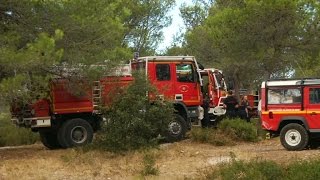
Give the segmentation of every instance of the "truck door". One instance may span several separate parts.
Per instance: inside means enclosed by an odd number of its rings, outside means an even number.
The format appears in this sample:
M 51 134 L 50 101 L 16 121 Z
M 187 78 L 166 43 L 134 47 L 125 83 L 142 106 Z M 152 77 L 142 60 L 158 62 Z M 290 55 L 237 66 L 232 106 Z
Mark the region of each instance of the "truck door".
M 320 87 L 312 86 L 314 87 L 305 87 L 305 99 L 307 115 L 308 123 L 310 129 L 320 129 Z
M 175 93 L 175 100 L 178 101 L 182 101 L 188 106 L 194 106 L 199 105 L 201 104 L 200 91 L 200 85 L 197 74 L 196 69 L 192 63 L 188 63 L 179 63 L 175 64 L 175 89 L 174 87 Z
M 150 78 L 152 78 L 151 83 L 152 81 L 153 85 L 157 88 L 158 97 L 160 98 L 164 98 L 165 97 L 171 99 L 173 98 L 172 88 L 174 83 L 172 79 L 173 79 L 173 75 L 172 77 L 173 71 L 173 65 L 169 63 L 165 62 L 156 62 L 152 63 L 149 63 L 150 66 L 149 71 Z

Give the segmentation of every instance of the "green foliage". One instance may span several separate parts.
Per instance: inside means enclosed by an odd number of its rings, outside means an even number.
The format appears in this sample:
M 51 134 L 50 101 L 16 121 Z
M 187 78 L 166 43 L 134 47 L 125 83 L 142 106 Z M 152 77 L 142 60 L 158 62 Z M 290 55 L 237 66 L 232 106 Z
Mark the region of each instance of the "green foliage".
M 251 142 L 256 142 L 258 139 L 257 131 L 257 127 L 254 124 L 245 122 L 244 120 L 238 119 L 225 119 L 219 123 L 218 128 L 219 129 L 223 132 L 231 137 L 236 140 L 241 140 Z
M 158 175 L 159 173 L 159 169 L 156 167 L 155 166 L 156 159 L 154 158 L 156 158 L 155 154 L 151 153 L 145 153 L 143 159 L 143 164 L 144 168 L 141 172 L 141 173 L 143 176 L 152 175 Z
M 290 164 L 286 169 L 286 176 L 284 179 L 296 180 L 301 179 L 310 180 L 315 179 L 319 179 L 320 177 L 320 162 L 319 158 L 314 160 L 297 161 L 295 162 Z
M 163 37 L 162 28 L 169 26 L 171 23 L 171 18 L 168 13 L 175 3 L 175 0 L 143 0 L 137 1 L 127 0 L 125 6 L 130 10 L 131 14 L 128 18 L 127 24 L 128 32 L 125 39 L 128 43 L 135 51 L 139 52 L 141 56 L 155 54 L 155 50 L 161 41 Z
M 46 80 L 54 75 L 59 77 L 68 78 L 71 83 L 78 84 L 72 79 L 74 74 L 66 77 L 70 70 L 79 69 L 78 75 L 82 73 L 80 77 L 84 77 L 91 80 L 95 80 L 104 72 L 100 71 L 91 72 L 93 70 L 87 67 L 93 64 L 105 65 L 109 71 L 116 64 L 122 63 L 132 57 L 132 50 L 144 52 L 140 54 L 147 54 L 154 53 L 156 46 L 162 38 L 162 29 L 171 23 L 171 18 L 167 15 L 167 11 L 173 6 L 175 0 L 154 1 L 109 0 L 105 1 L 95 0 L 77 0 L 67 1 L 63 0 L 49 1 L 4 0 L 0 5 L 0 49 L 0 82 L 5 79 L 5 86 L 3 91 L 0 90 L 0 95 L 8 93 L 7 89 L 14 89 L 18 90 L 27 89 L 34 92 L 31 98 L 27 98 L 23 97 L 23 99 L 30 99 L 37 97 L 41 97 L 41 92 L 36 91 L 45 87 L 35 87 L 40 82 L 34 82 L 40 79 Z M 18 86 L 17 82 L 10 88 L 10 82 L 18 81 L 19 77 L 15 81 L 15 76 L 21 76 L 25 76 L 25 81 Z M 2 101 L 10 102 L 11 97 L 2 95 Z M 22 99 L 20 96 L 15 98 Z
M 284 176 L 284 171 L 281 167 L 281 166 L 272 161 L 260 160 L 253 160 L 249 162 L 233 160 L 230 164 L 226 164 L 222 166 L 218 169 L 218 171 L 209 172 L 205 175 L 206 179 L 224 179 L 228 180 L 235 179 L 249 180 L 254 179 L 268 180 L 279 179 Z
M 195 4 L 190 6 L 190 5 L 183 4 L 180 8 L 180 11 L 182 19 L 183 19 L 187 29 L 192 29 L 196 27 L 202 23 L 205 19 L 207 15 L 207 11 L 206 10 L 200 3 L 195 3 Z
M 217 146 L 222 146 L 235 145 L 235 143 L 231 137 L 225 134 L 220 130 L 219 129 L 205 128 L 206 129 L 200 128 L 194 128 L 196 127 L 192 128 L 190 133 L 192 141 L 204 143 L 208 143 Z
M 38 134 L 31 132 L 31 130 L 30 129 L 20 128 L 15 127 L 12 123 L 11 125 L 10 117 L 8 114 L 4 113 L 0 113 L 0 146 L 10 146 L 23 145 L 32 144 L 39 140 L 39 138 Z
M 216 170 L 206 171 L 204 175 L 206 179 L 223 179 L 221 180 L 238 179 L 249 180 L 254 179 L 273 180 L 271 179 L 288 180 L 297 180 L 302 179 L 311 180 L 320 178 L 320 174 L 319 172 L 320 168 L 319 159 L 310 160 L 294 161 L 287 165 L 280 165 L 272 161 L 257 159 L 251 160 L 247 162 L 245 161 L 233 159 L 230 163 L 226 163 L 221 166 Z
M 213 3 L 208 16 L 202 24 L 186 33 L 186 42 L 184 48 L 188 50 L 188 54 L 194 55 L 199 59 L 207 66 L 218 68 L 224 70 L 225 78 L 233 80 L 234 88 L 237 93 L 240 88 L 250 89 L 251 88 L 257 88 L 261 81 L 269 78 L 290 77 L 294 75 L 299 76 L 314 76 L 318 74 L 317 69 L 320 49 L 318 45 L 320 35 L 318 26 L 320 5 L 319 1 L 311 0 L 313 1 L 305 0 L 300 1 L 294 0 L 280 0 L 276 1 L 270 0 L 263 1 L 259 0 L 252 0 L 248 1 L 240 0 L 219 0 Z
M 13 77 L 4 79 L 0 85 L 0 100 L 5 103 L 10 104 L 15 102 L 19 99 L 19 102 L 27 103 L 31 103 L 35 101 L 40 98 L 47 97 L 48 95 L 48 88 L 49 90 L 48 83 L 48 77 L 34 76 L 31 77 L 20 74 Z
M 194 141 L 203 143 L 207 143 L 218 146 L 222 146 L 235 145 L 237 141 L 255 142 L 262 138 L 258 138 L 257 130 L 257 126 L 253 123 L 248 123 L 243 120 L 239 119 L 225 119 L 219 123 L 217 128 L 192 128 L 191 133 L 191 139 Z
M 0 101 L 3 103 L 10 104 L 14 100 L 18 99 L 24 102 L 30 102 L 35 99 L 45 97 L 47 96 L 48 86 L 47 84 L 49 76 L 45 73 L 47 68 L 55 64 L 59 63 L 63 53 L 63 49 L 57 49 L 55 44 L 56 40 L 62 38 L 63 34 L 60 30 L 56 30 L 55 37 L 51 37 L 45 33 L 40 33 L 34 42 L 27 43 L 26 46 L 21 49 L 17 50 L 9 45 L 7 46 L 0 46 L 0 52 L 3 52 L 3 56 L 0 57 L 1 64 L 4 68 L 1 72 L 7 75 L 0 78 Z M 9 44 L 11 42 L 5 42 Z
M 145 77 L 142 73 L 135 74 L 135 82 L 131 85 L 130 85 L 126 91 L 116 97 L 113 103 L 113 106 L 104 113 L 107 119 L 107 123 L 103 128 L 96 143 L 97 146 L 108 151 L 118 152 L 132 150 L 155 145 L 158 143 L 158 135 L 166 132 L 168 122 L 174 118 L 173 114 L 174 110 L 171 104 L 156 100 L 149 102 L 146 94 L 147 90 L 151 94 L 155 94 L 155 91 L 148 84 Z

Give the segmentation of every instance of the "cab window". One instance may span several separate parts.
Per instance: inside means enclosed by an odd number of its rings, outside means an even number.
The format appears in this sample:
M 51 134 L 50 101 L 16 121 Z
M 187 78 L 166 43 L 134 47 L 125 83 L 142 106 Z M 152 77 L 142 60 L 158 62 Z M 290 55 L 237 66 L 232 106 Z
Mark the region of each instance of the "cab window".
M 310 88 L 309 99 L 310 104 L 320 104 L 320 88 Z
M 176 64 L 176 69 L 177 81 L 180 82 L 195 82 L 195 76 L 192 64 Z
M 301 103 L 301 92 L 300 88 L 294 88 L 282 89 L 278 88 L 280 89 L 269 89 L 268 92 L 268 104 L 292 104 Z
M 169 64 L 157 64 L 156 67 L 156 77 L 158 81 L 165 81 L 170 80 L 170 68 Z

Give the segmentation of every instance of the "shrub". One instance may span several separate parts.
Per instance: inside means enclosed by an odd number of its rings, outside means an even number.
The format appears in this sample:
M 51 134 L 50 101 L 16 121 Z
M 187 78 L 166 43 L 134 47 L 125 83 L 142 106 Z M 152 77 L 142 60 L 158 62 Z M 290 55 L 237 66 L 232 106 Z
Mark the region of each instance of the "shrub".
M 236 140 L 241 140 L 251 142 L 256 142 L 258 139 L 257 128 L 254 124 L 245 122 L 244 120 L 238 119 L 224 119 L 223 122 L 222 120 L 218 126 L 218 130 L 219 129 L 223 132 L 231 137 Z
M 317 159 L 313 160 L 298 161 L 291 163 L 286 169 L 286 177 L 283 179 L 298 180 L 302 179 L 307 180 L 320 179 L 320 159 Z
M 231 145 L 235 145 L 235 143 L 230 137 L 226 135 L 221 131 L 217 129 L 207 128 L 198 128 L 194 127 L 191 131 L 191 139 L 194 141 L 203 143 L 207 143 L 218 146 Z
M 239 161 L 234 160 L 229 164 L 225 164 L 220 167 L 219 167 L 217 171 L 210 171 L 209 173 L 205 174 L 205 178 L 208 179 L 244 179 L 242 180 L 248 179 L 246 180 L 257 179 L 268 180 L 279 179 L 283 176 L 284 172 L 283 170 L 279 165 L 272 161 L 260 160 L 253 160 L 249 162 Z
M 100 134 L 99 134 L 95 145 L 104 149 L 115 152 L 138 149 L 144 147 L 152 146 L 157 144 L 159 139 L 157 135 L 162 134 L 166 131 L 168 122 L 174 118 L 174 110 L 171 104 L 156 100 L 149 102 L 146 94 L 147 90 L 151 94 L 156 94 L 153 88 L 149 86 L 145 76 L 139 74 L 135 74 L 135 82 L 127 88 L 128 89 L 119 96 L 114 98 L 115 99 L 111 107 L 104 112 L 104 113 L 108 120 L 106 124 L 104 125 Z
M 302 179 L 307 180 L 320 179 L 320 159 L 308 160 L 296 161 L 292 162 L 288 165 L 281 166 L 278 164 L 272 161 L 263 160 L 259 159 L 255 159 L 248 162 L 242 161 L 236 161 L 234 158 L 231 163 L 227 163 L 222 165 L 217 169 L 207 171 L 204 175 L 205 179 L 249 179 L 247 180 L 256 179 L 261 179 L 270 180 L 274 179 L 285 180 L 298 180 Z
M 258 118 L 253 118 L 252 120 L 251 118 L 251 123 L 255 125 L 256 126 L 258 138 L 259 140 L 266 139 L 268 132 L 267 130 L 262 129 L 261 120 Z M 269 137 L 270 139 L 270 136 Z
M 159 174 L 159 170 L 156 166 L 155 168 L 155 154 L 151 153 L 145 153 L 143 159 L 143 164 L 144 168 L 141 173 L 143 176 L 152 175 L 157 175 Z
M 22 128 L 18 128 L 16 127 L 11 123 L 9 114 L 5 113 L 0 113 L 0 146 L 8 146 L 23 145 L 32 144 L 39 140 L 39 138 L 38 134 L 34 133 L 29 129 Z
M 257 127 L 252 123 L 248 123 L 240 119 L 225 119 L 219 123 L 218 128 L 215 129 L 211 128 L 193 128 L 191 131 L 191 140 L 203 143 L 207 143 L 218 146 L 230 145 L 234 145 L 236 141 L 243 140 L 241 141 L 255 142 L 258 140 Z

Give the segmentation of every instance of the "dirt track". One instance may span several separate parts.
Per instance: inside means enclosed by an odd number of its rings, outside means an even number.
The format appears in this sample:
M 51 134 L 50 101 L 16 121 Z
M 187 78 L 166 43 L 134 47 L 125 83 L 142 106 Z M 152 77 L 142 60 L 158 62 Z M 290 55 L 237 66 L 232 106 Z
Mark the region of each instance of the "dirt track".
M 0 148 L 0 179 L 134 179 L 141 178 L 140 172 L 143 168 L 143 152 L 130 153 L 123 156 L 110 154 L 110 153 L 94 151 L 84 152 L 75 149 L 59 150 L 47 150 L 40 144 L 11 148 Z M 307 150 L 296 152 L 291 152 L 284 150 L 277 139 L 263 141 L 258 143 L 241 143 L 235 146 L 227 147 L 217 147 L 205 144 L 200 144 L 192 142 L 188 140 L 172 144 L 163 144 L 159 150 L 152 150 L 156 156 L 156 165 L 160 171 L 160 174 L 152 179 L 174 179 L 195 178 L 200 177 L 204 170 L 218 165 L 222 162 L 226 162 L 231 160 L 231 156 L 235 156 L 236 159 L 249 160 L 255 158 L 259 158 L 273 160 L 279 163 L 286 163 L 301 159 L 308 159 L 320 156 L 320 150 Z

